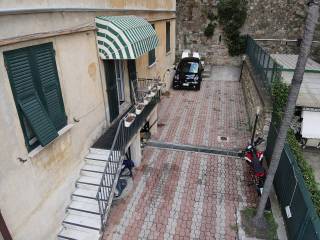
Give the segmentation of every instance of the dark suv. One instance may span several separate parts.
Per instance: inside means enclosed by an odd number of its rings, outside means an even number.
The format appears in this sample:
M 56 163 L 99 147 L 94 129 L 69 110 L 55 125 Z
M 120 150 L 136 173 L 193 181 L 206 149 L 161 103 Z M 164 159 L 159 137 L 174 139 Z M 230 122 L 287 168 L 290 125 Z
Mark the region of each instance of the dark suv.
M 191 89 L 200 90 L 200 89 L 202 78 L 203 66 L 202 68 L 201 62 L 199 58 L 191 57 L 187 57 L 182 59 L 181 59 L 176 70 L 176 72 L 173 81 L 173 88 L 176 89 L 187 88 Z

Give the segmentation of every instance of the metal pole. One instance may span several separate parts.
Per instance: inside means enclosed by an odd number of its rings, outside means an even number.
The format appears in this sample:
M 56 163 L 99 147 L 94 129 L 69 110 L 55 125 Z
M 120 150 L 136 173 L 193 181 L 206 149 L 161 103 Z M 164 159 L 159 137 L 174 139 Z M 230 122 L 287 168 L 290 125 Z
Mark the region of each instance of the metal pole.
M 241 71 L 240 72 L 239 83 L 241 80 L 243 71 L 245 59 L 246 59 L 246 55 L 243 55 L 242 58 Z
M 260 113 L 260 107 L 257 107 L 257 110 L 255 118 L 254 126 L 251 139 L 251 145 L 253 145 L 256 131 L 257 124 Z

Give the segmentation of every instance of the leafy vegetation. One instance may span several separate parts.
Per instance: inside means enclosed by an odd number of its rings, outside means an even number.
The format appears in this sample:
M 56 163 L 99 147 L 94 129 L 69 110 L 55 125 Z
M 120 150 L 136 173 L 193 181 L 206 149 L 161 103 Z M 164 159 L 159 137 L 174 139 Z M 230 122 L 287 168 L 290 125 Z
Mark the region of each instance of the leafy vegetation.
M 204 31 L 205 36 L 207 37 L 211 37 L 213 36 L 216 25 L 216 23 L 214 23 L 210 22 L 207 26 Z
M 289 129 L 287 137 L 287 141 L 294 155 L 303 176 L 306 185 L 311 195 L 311 198 L 319 216 L 320 216 L 320 193 L 318 185 L 315 179 L 314 172 L 312 168 L 308 162 L 304 158 L 302 150 L 300 145 L 294 134 L 293 130 Z M 289 88 L 291 88 L 280 80 L 273 82 L 272 91 L 274 101 L 273 106 L 274 104 L 273 110 L 275 118 L 274 124 L 277 125 L 279 124 L 282 118 L 284 109 L 288 98 Z
M 214 34 L 215 29 L 217 24 L 217 22 L 216 22 L 218 18 L 212 11 L 209 11 L 207 14 L 207 16 L 210 21 L 208 25 L 206 27 L 204 31 L 204 35 L 209 38 L 210 36 L 211 38 Z
M 241 219 L 242 225 L 242 226 L 249 237 L 255 237 L 261 239 L 268 239 L 272 240 L 277 239 L 277 230 L 278 226 L 274 219 L 274 218 L 271 212 L 265 212 L 264 215 L 268 226 L 264 231 L 262 230 L 257 231 L 257 229 L 253 227 L 252 220 L 256 213 L 256 209 L 252 208 L 247 208 L 241 211 L 241 213 L 242 221 Z
M 244 53 L 245 49 L 245 37 L 240 35 L 240 30 L 245 22 L 247 15 L 247 0 L 221 0 L 218 5 L 218 19 L 223 29 L 226 39 L 226 43 L 228 47 L 230 56 L 236 56 Z

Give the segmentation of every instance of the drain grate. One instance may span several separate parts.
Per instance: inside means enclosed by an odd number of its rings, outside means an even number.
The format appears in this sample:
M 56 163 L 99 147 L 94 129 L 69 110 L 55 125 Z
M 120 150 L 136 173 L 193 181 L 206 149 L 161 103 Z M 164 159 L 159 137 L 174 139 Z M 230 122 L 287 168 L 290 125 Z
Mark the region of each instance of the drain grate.
M 228 142 L 229 141 L 229 137 L 223 136 L 218 136 L 218 141 L 221 142 Z
M 162 148 L 166 149 L 170 149 L 195 152 L 209 153 L 219 155 L 232 156 L 237 157 L 241 157 L 239 150 L 240 149 L 227 150 L 229 149 L 220 149 L 212 148 L 204 146 L 189 145 L 181 144 L 170 143 L 152 140 L 150 140 L 146 143 L 148 146 Z

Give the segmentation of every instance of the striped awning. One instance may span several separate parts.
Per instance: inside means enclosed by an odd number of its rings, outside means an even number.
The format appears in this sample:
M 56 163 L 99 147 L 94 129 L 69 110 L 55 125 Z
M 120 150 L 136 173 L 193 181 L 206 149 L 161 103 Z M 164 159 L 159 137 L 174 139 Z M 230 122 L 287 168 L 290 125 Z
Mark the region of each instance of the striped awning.
M 140 17 L 134 16 L 100 16 L 95 18 L 97 29 L 97 41 L 99 52 L 100 57 L 103 59 L 135 59 L 144 54 L 157 47 L 159 40 L 154 29 L 151 24 L 144 19 Z

